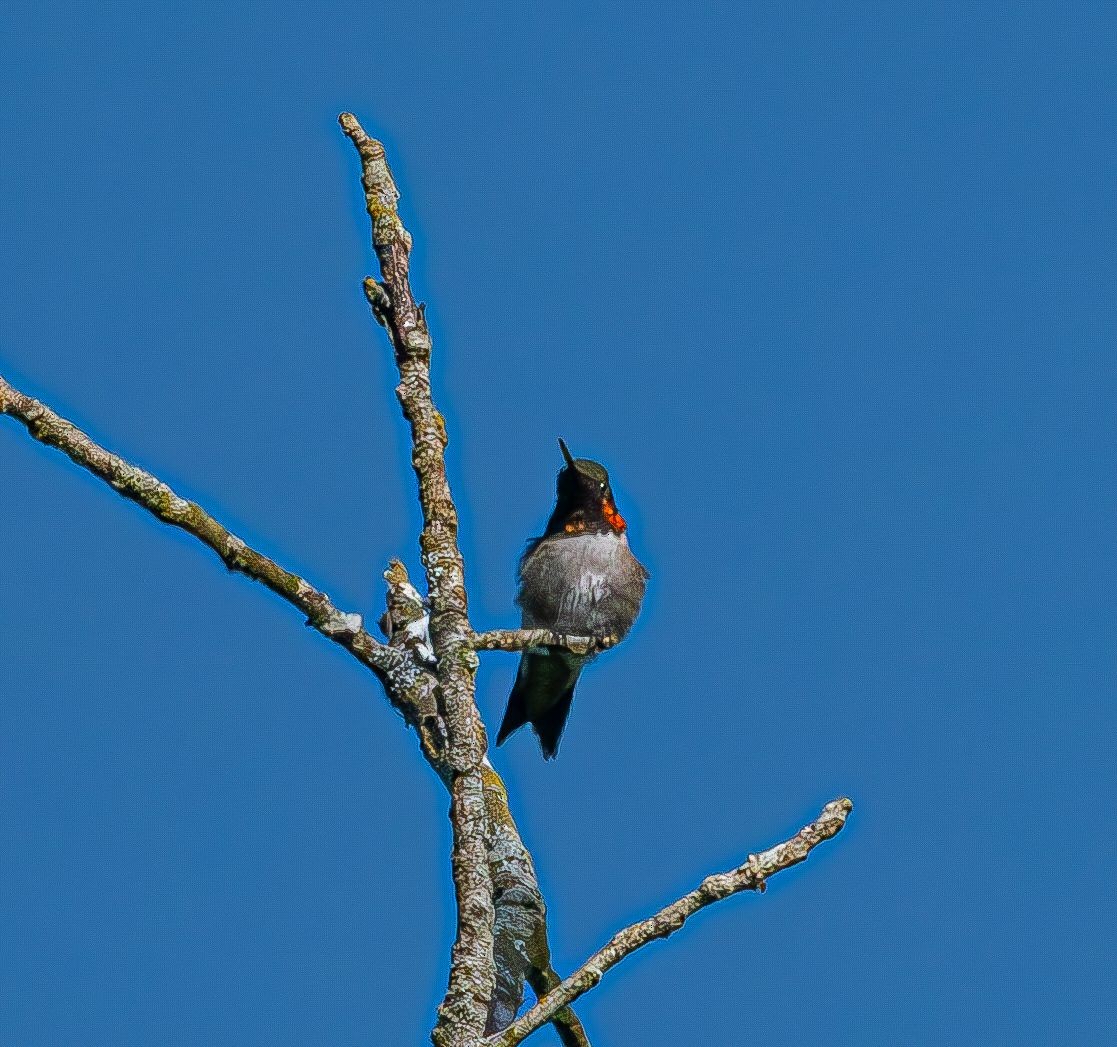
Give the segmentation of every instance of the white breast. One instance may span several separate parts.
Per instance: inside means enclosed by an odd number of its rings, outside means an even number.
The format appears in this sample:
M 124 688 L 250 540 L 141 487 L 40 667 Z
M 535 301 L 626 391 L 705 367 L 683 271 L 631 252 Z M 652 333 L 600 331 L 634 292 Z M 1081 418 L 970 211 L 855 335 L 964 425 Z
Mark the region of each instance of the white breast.
M 605 534 L 589 534 L 570 537 L 555 545 L 560 557 L 562 582 L 559 587 L 562 592 L 560 620 L 579 620 L 591 608 L 605 600 L 610 592 L 610 577 L 615 577 L 620 558 L 627 548 L 627 540 L 624 535 L 610 532 Z
M 541 625 L 579 635 L 607 628 L 623 631 L 630 626 L 642 594 L 643 571 L 633 558 L 624 534 L 608 532 L 562 536 L 542 542 L 522 565 L 522 585 L 519 603 L 524 613 L 523 624 L 527 627 Z
M 627 538 L 623 533 L 619 534 L 611 531 L 603 534 L 594 533 L 569 537 L 563 540 L 560 547 L 565 571 L 579 582 L 591 585 L 602 583 L 605 577 L 617 566 L 619 561 L 627 553 Z

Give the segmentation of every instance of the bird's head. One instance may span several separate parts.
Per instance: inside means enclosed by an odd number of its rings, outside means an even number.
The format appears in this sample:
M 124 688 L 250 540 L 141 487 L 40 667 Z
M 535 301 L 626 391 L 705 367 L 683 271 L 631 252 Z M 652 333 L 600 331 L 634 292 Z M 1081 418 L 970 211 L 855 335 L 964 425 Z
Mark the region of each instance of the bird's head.
M 557 500 L 552 522 L 553 530 L 563 530 L 568 533 L 580 533 L 588 530 L 599 531 L 607 528 L 618 534 L 625 532 L 627 524 L 616 508 L 608 474 L 603 466 L 592 460 L 574 458 L 561 437 L 559 443 L 565 462 L 557 477 Z

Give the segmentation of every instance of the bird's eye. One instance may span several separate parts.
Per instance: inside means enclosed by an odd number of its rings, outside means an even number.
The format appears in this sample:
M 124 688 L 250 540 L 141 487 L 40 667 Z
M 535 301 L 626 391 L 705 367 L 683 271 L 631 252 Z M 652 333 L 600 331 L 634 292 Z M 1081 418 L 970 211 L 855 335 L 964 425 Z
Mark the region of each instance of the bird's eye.
M 606 484 L 602 481 L 599 485 L 600 488 L 603 492 L 606 488 Z

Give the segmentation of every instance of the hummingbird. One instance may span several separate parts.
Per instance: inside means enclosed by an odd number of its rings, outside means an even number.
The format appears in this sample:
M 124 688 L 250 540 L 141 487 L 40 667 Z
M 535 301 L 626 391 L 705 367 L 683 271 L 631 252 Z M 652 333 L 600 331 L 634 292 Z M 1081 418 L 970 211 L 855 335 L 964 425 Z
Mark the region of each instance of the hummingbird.
M 557 477 L 556 503 L 543 535 L 530 541 L 519 565 L 519 590 L 516 602 L 522 610 L 522 628 L 543 628 L 568 636 L 594 637 L 611 646 L 625 636 L 636 619 L 650 574 L 629 550 L 625 521 L 617 510 L 607 471 L 596 461 L 574 458 L 561 437 L 558 442 L 565 462 Z M 497 739 L 498 746 L 524 724 L 530 723 L 538 739 L 545 759 L 555 758 L 580 674 L 598 652 L 580 655 L 553 646 L 524 652 Z

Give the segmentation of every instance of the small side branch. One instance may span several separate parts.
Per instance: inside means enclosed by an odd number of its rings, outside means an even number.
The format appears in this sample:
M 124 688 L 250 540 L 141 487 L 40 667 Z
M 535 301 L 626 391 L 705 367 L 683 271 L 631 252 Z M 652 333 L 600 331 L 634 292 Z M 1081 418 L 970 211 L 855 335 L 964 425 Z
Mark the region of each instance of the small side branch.
M 314 628 L 349 651 L 381 677 L 402 672 L 411 659 L 402 652 L 379 643 L 364 628 L 361 615 L 341 611 L 333 605 L 328 596 L 250 547 L 196 504 L 181 497 L 159 479 L 95 443 L 87 434 L 40 402 L 24 394 L 0 377 L 0 414 L 7 414 L 22 423 L 34 439 L 63 451 L 75 463 L 109 484 L 120 494 L 138 504 L 164 522 L 188 532 L 216 552 L 230 570 L 239 572 L 261 583 L 301 611 Z
M 472 641 L 476 650 L 488 651 L 520 652 L 541 647 L 561 647 L 573 653 L 582 655 L 607 649 L 616 643 L 616 637 L 585 637 L 564 635 L 544 629 L 519 629 L 515 630 L 493 630 L 475 634 Z
M 708 877 L 695 889 L 649 918 L 623 929 L 580 968 L 506 1029 L 484 1041 L 485 1047 L 513 1047 L 553 1018 L 555 1014 L 599 983 L 605 972 L 638 949 L 657 939 L 667 937 L 683 926 L 687 919 L 702 908 L 746 890 L 764 891 L 767 878 L 785 869 L 804 861 L 815 847 L 839 834 L 853 808 L 850 799 L 843 798 L 827 803 L 817 820 L 799 831 L 796 836 L 759 854 L 751 855 L 745 863 L 735 869 Z

